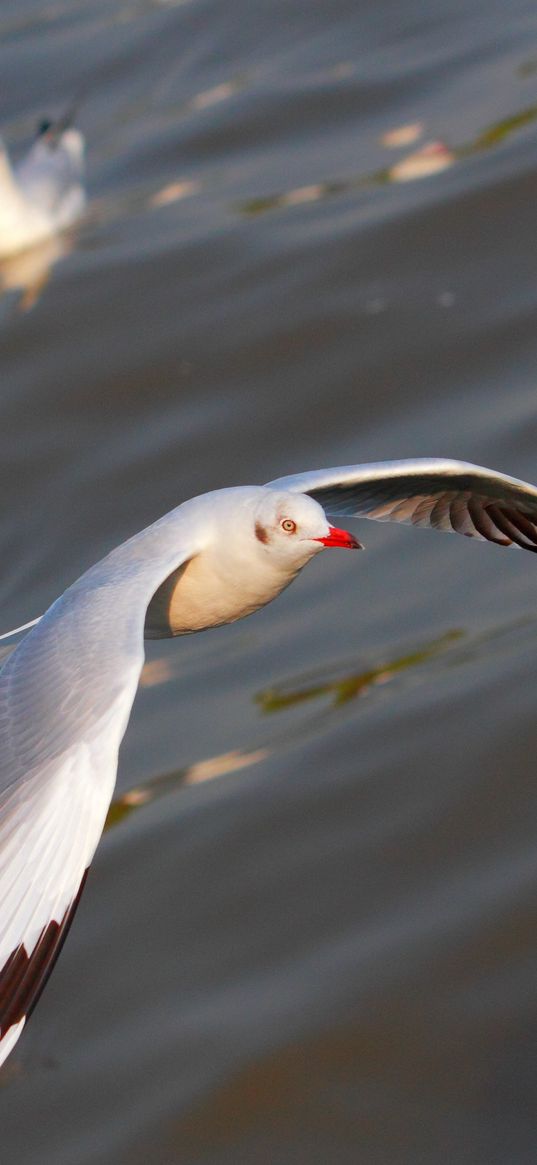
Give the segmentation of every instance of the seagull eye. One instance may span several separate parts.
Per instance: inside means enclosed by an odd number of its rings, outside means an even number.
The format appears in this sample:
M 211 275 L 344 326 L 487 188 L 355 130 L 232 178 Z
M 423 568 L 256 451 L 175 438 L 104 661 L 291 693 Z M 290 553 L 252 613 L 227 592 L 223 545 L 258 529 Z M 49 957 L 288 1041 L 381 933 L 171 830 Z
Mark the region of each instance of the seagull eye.
M 280 524 L 283 530 L 287 533 L 295 533 L 297 528 L 296 524 L 293 520 L 289 519 L 283 519 Z

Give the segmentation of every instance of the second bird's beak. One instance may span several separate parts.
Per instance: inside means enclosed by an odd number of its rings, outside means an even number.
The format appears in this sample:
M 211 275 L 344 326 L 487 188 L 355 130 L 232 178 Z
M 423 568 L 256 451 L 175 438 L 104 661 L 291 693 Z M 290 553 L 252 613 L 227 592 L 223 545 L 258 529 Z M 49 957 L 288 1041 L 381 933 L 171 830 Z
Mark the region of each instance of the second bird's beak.
M 350 549 L 363 549 L 362 545 L 350 532 L 331 526 L 329 526 L 329 533 L 326 537 L 313 539 L 323 544 L 326 547 L 338 547 Z

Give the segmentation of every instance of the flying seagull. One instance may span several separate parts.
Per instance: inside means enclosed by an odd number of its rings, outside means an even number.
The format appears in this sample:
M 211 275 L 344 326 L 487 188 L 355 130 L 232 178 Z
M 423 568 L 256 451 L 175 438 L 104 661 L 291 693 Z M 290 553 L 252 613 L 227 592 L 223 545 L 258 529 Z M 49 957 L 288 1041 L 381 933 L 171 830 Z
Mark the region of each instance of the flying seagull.
M 0 1064 L 12 1050 L 56 960 L 72 920 L 103 827 L 114 787 L 119 746 L 127 725 L 144 658 L 143 638 L 170 637 L 232 622 L 255 611 L 276 597 L 317 553 L 332 547 L 361 548 L 356 538 L 327 519 L 346 516 L 398 522 L 456 532 L 478 540 L 537 551 L 537 488 L 521 481 L 463 462 L 434 459 L 390 462 L 301 473 L 258 486 L 233 487 L 205 494 L 187 501 L 114 550 L 85 573 L 44 614 L 4 664 L 0 678 Z
M 45 120 L 39 127 L 36 139 L 25 157 L 15 165 L 11 165 L 5 145 L 0 140 L 0 258 L 5 258 L 36 245 L 64 230 L 80 217 L 85 204 L 85 194 L 83 184 L 84 152 L 84 140 L 80 132 L 69 124 L 71 119 L 67 116 L 55 122 Z

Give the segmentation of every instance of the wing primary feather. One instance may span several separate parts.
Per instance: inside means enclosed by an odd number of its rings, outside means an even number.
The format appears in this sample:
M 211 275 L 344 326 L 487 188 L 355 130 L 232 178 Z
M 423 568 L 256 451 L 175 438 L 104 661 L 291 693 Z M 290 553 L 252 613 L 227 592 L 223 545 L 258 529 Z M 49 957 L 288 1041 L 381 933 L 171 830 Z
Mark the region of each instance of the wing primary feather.
M 525 548 L 531 549 L 537 545 L 537 526 L 529 517 L 519 510 L 514 510 L 508 509 L 504 511 L 509 519 L 519 531 L 532 545 Z
M 59 855 L 58 836 L 71 837 L 72 822 L 80 818 L 76 798 L 67 801 L 63 796 L 57 796 L 47 801 L 45 824 L 36 812 L 37 807 L 30 802 L 28 813 L 30 828 L 23 831 L 19 826 L 19 860 L 26 851 L 32 866 L 32 878 L 29 884 L 21 874 L 20 862 L 2 853 L 2 863 L 0 867 L 3 912 L 1 937 L 2 947 L 5 952 L 11 930 L 29 949 L 32 929 L 36 938 L 40 931 L 41 921 L 53 917 L 53 902 L 49 900 L 49 907 L 43 919 L 43 903 L 47 901 L 50 879 L 60 877 L 60 886 L 63 880 L 57 865 Z M 40 892 L 33 895 L 33 905 L 28 913 L 23 910 L 26 897 L 37 886 Z M 11 838 L 11 850 L 17 842 L 17 835 Z M 8 869 L 12 878 L 7 877 Z M 31 819 L 35 813 L 35 822 Z
M 53 919 L 45 926 L 38 941 L 29 956 L 23 942 L 12 953 L 0 973 L 0 1040 L 13 1025 L 30 1016 L 44 988 L 59 955 L 78 906 L 85 883 L 88 871 L 86 870 L 75 897 L 59 922 Z
M 452 529 L 450 517 L 450 504 L 454 496 L 451 491 L 446 491 L 439 496 L 438 500 L 436 500 L 430 513 L 430 525 L 434 528 L 446 532 L 451 532 Z
M 503 546 L 510 546 L 510 540 L 503 537 L 501 531 L 494 523 L 483 503 L 483 499 L 479 497 L 470 497 L 468 500 L 468 508 L 472 522 L 478 534 L 484 539 Z
M 507 512 L 497 505 L 492 505 L 488 507 L 488 511 L 497 527 L 513 542 L 521 548 L 535 552 L 537 551 L 537 544 L 530 544 L 512 520 Z

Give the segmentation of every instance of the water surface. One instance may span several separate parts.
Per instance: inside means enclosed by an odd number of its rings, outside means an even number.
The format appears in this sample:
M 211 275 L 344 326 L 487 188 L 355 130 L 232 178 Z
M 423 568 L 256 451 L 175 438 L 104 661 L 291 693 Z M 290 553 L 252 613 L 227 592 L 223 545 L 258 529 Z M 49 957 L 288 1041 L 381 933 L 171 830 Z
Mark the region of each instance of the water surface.
M 533 557 L 425 532 L 361 524 L 366 553 L 323 555 L 278 602 L 245 623 L 175 642 L 153 645 L 119 763 L 118 796 L 68 943 L 31 1024 L 2 1073 L 3 1154 L 22 1165 L 237 1165 L 303 1165 L 529 1164 L 535 1161 L 537 1095 L 535 686 L 537 677 L 536 564 Z M 33 271 L 3 272 L 0 308 L 1 611 L 5 628 L 36 615 L 82 570 L 119 541 L 194 493 L 313 467 L 415 455 L 463 457 L 536 482 L 535 169 L 537 158 L 537 19 L 534 4 L 450 1 L 310 4 L 204 0 L 181 3 L 24 0 L 1 8 L 3 132 L 14 154 L 24 149 L 36 121 L 81 93 L 79 121 L 88 141 L 89 217 L 61 254 L 41 254 Z M 407 160 L 432 142 L 441 143 L 437 172 L 426 175 L 423 156 Z M 411 126 L 408 143 L 389 147 L 385 134 Z

